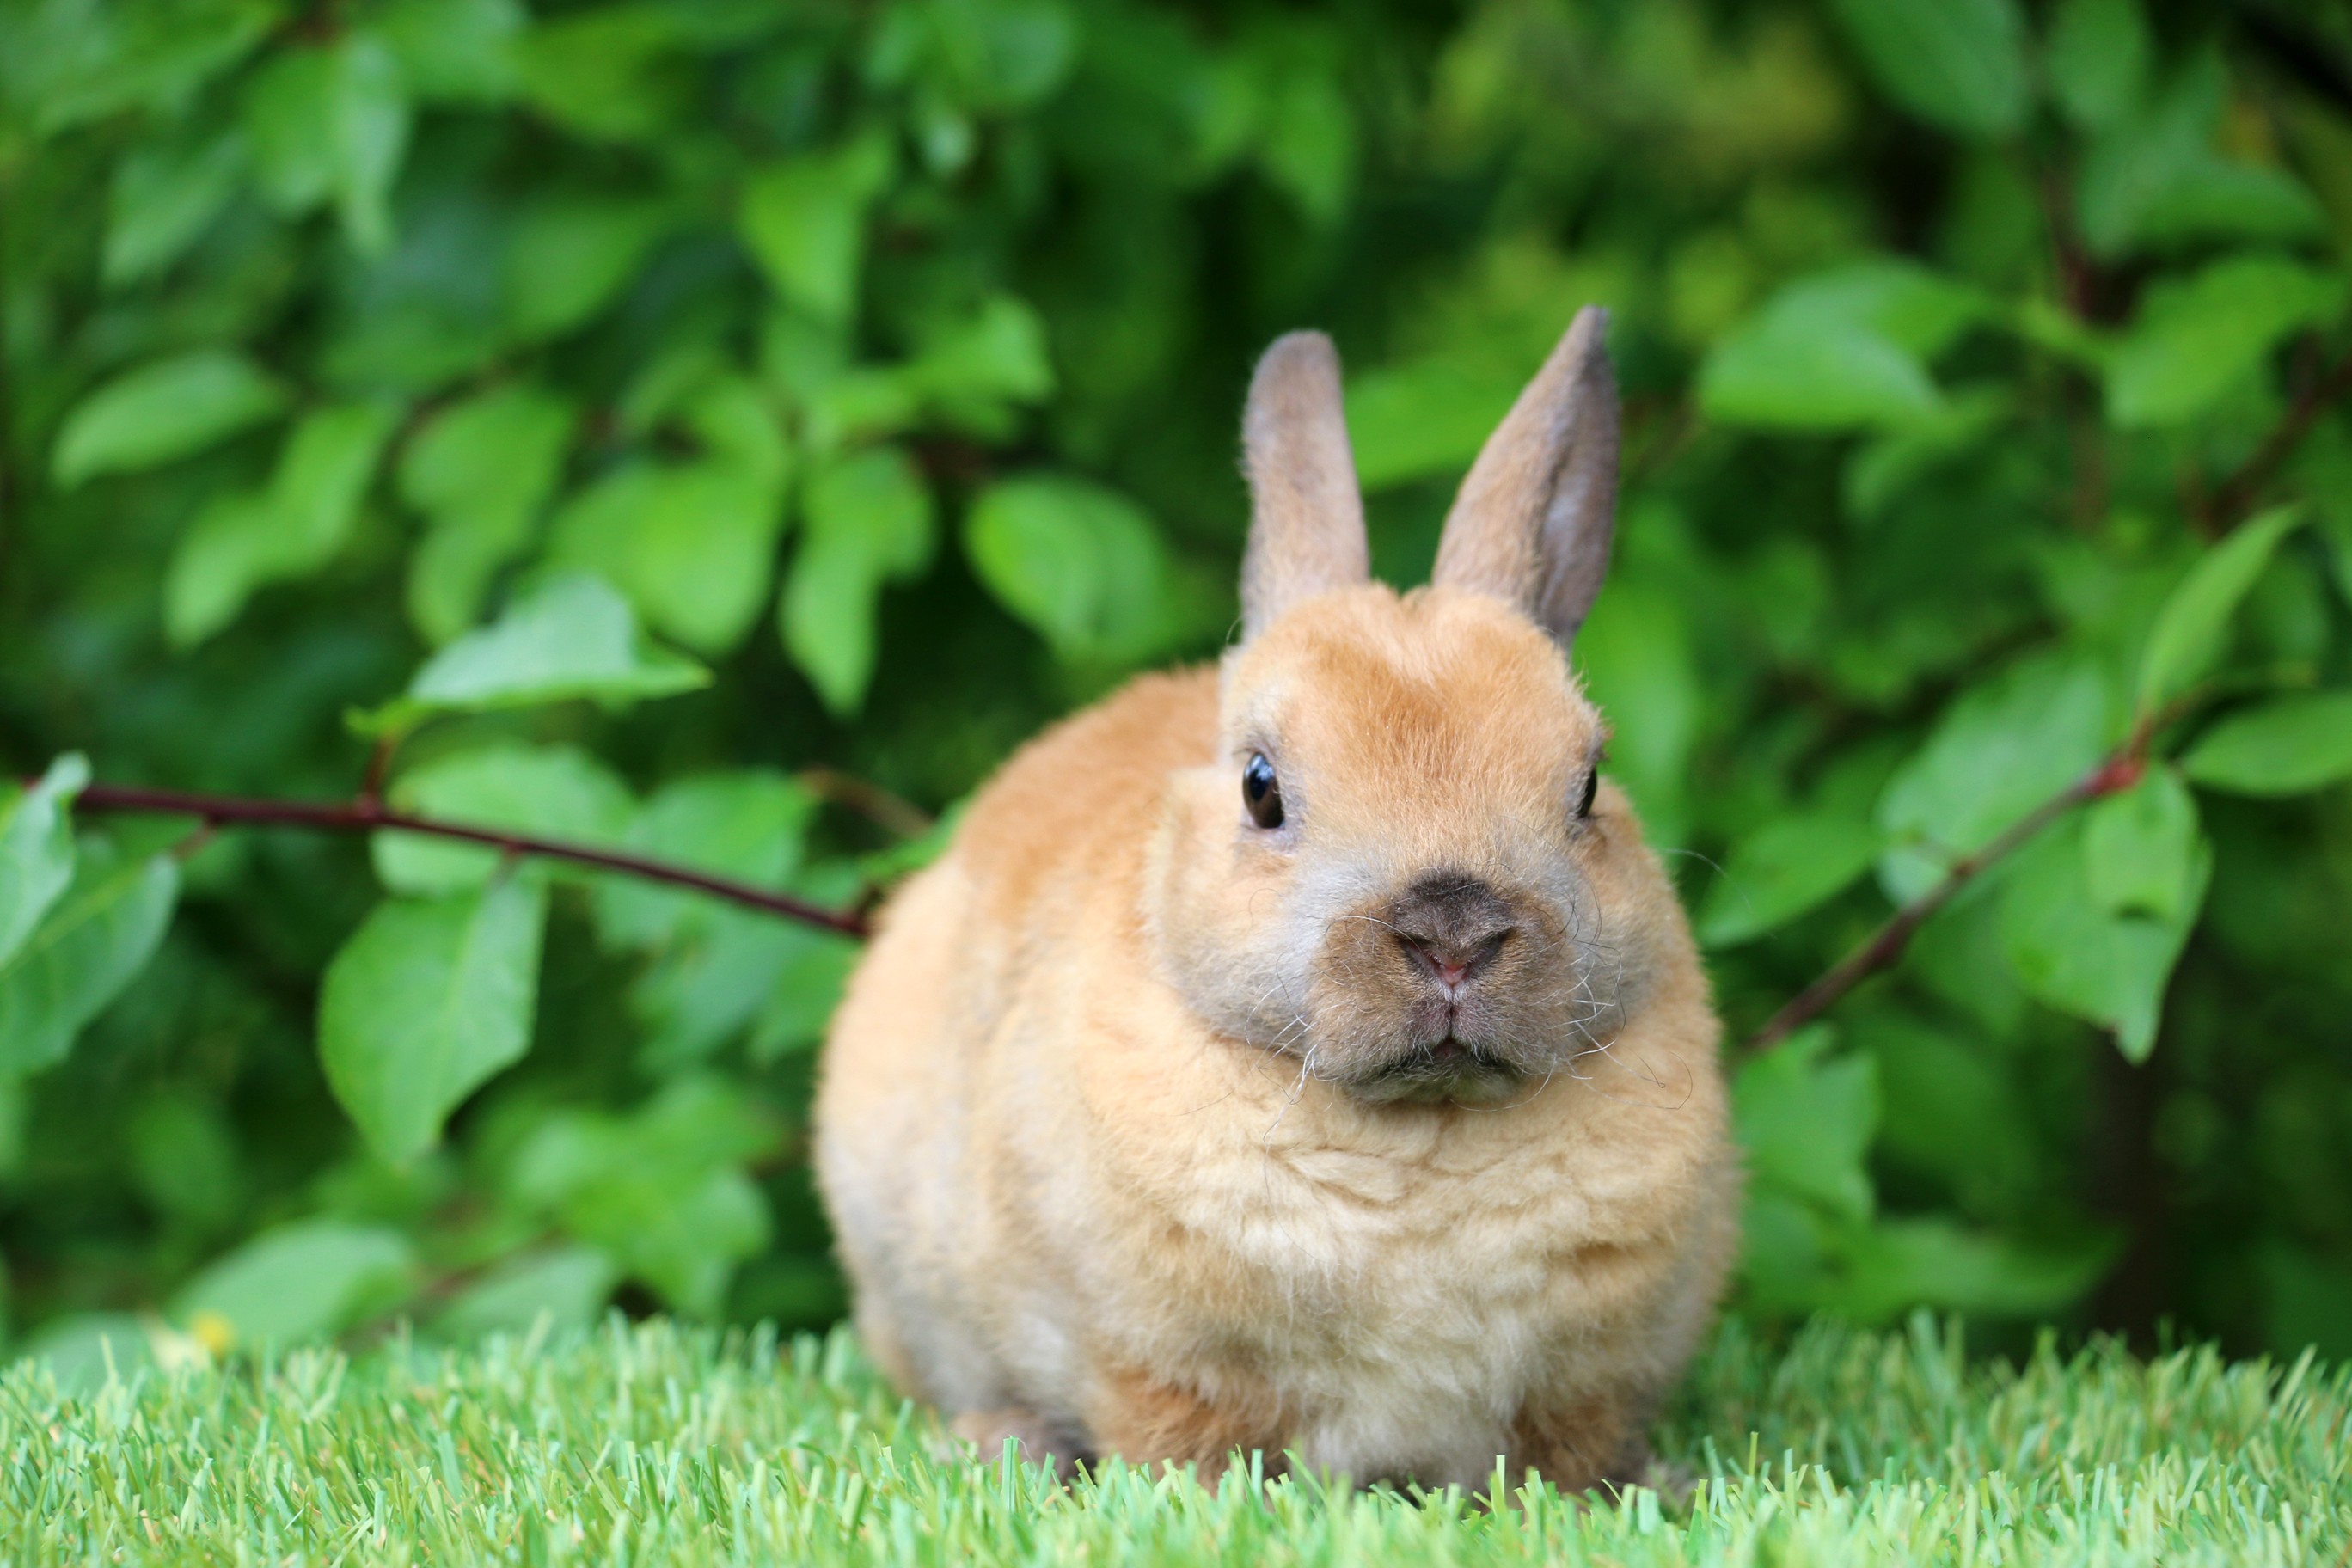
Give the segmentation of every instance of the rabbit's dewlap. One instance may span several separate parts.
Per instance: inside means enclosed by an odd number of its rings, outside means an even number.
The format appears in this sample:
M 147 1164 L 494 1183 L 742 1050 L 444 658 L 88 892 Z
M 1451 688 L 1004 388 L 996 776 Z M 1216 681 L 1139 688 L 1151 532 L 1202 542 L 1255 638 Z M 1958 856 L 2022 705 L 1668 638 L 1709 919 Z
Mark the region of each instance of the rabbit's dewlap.
M 1039 1457 L 1223 1461 L 1253 1447 L 1355 1476 L 1472 1485 L 1531 1466 L 1571 1489 L 1638 1471 L 1643 1426 L 1705 1329 L 1734 1239 L 1735 1185 L 1713 1016 L 1684 917 L 1623 797 L 1596 773 L 1603 731 L 1564 654 L 1601 580 L 1613 500 L 1616 412 L 1597 311 L 1585 311 L 1487 446 L 1449 517 L 1431 588 L 1401 596 L 1369 581 L 1362 522 L 1328 342 L 1294 333 L 1260 363 L 1244 428 L 1254 513 L 1244 577 L 1244 636 L 1217 670 L 1145 679 L 1026 747 L 974 802 L 950 853 L 897 896 L 832 1027 L 818 1107 L 818 1164 L 866 1342 L 891 1374 L 992 1449 L 1011 1435 Z

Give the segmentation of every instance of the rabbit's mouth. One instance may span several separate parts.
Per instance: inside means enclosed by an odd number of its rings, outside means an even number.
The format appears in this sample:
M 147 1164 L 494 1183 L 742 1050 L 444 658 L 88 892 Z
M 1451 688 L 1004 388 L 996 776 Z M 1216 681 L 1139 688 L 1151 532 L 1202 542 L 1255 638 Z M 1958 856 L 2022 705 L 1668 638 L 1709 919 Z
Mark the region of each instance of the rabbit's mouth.
M 1450 1034 L 1433 1043 L 1415 1045 L 1355 1089 L 1360 1098 L 1381 1102 L 1440 1102 L 1479 1103 L 1505 1097 L 1515 1090 L 1524 1076 L 1520 1067 L 1482 1044 L 1463 1041 Z

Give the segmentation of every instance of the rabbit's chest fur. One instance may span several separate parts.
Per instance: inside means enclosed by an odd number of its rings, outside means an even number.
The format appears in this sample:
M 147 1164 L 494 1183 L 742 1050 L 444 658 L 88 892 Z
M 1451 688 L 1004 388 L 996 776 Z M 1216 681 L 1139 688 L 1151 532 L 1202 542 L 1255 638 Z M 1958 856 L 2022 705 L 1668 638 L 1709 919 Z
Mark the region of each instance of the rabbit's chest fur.
M 1689 1116 L 1565 1102 L 1589 1089 L 1562 1081 L 1546 1089 L 1564 1102 L 1494 1112 L 1423 1107 L 1367 1111 L 1325 1094 L 1307 1106 L 1238 1094 L 1205 1129 L 1198 1117 L 1171 1117 L 1164 1148 L 1121 1148 L 1122 1188 L 1160 1223 L 1118 1227 L 1151 1242 L 1118 1252 L 1094 1281 L 1116 1304 L 1105 1318 L 1131 1326 L 1139 1355 L 1181 1373 L 1210 1399 L 1269 1400 L 1279 1409 L 1280 1442 L 1295 1442 L 1310 1463 L 1365 1479 L 1410 1475 L 1427 1483 L 1483 1483 L 1497 1455 L 1520 1449 L 1515 1428 L 1530 1404 L 1575 1398 L 1580 1383 L 1608 1380 L 1612 1360 L 1643 1358 L 1622 1337 L 1655 1331 L 1639 1319 L 1675 1268 L 1696 1166 L 1712 1142 L 1711 1106 L 1684 1106 Z M 1666 1123 L 1629 1141 L 1629 1120 L 1646 1117 Z

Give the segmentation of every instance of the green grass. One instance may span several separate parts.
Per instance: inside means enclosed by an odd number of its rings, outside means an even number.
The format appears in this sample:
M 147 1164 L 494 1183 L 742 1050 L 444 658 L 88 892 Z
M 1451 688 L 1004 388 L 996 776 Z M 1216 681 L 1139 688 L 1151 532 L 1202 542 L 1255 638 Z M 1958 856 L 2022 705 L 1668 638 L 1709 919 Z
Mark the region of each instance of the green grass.
M 2344 1563 L 2352 1546 L 2352 1375 L 2313 1364 L 2231 1363 L 2203 1349 L 2142 1363 L 2108 1346 L 2011 1364 L 1974 1363 L 1925 1321 L 1889 1337 L 1818 1327 L 1775 1353 L 1727 1329 L 1660 1436 L 1663 1454 L 1703 1481 L 1685 1505 L 1644 1492 L 1587 1510 L 1538 1485 L 1502 1511 L 1288 1481 L 1220 1491 L 1117 1466 L 1065 1490 L 1034 1468 L 935 1458 L 935 1419 L 898 1401 L 860 1362 L 851 1341 L 717 1335 L 654 1323 L 551 1344 L 509 1340 L 460 1353 L 394 1343 L 355 1358 L 309 1351 L 238 1371 L 144 1372 L 82 1396 L 62 1394 L 47 1366 L 16 1366 L 0 1381 L 0 1556 L 11 1563 L 134 1562 L 1149 1563 Z

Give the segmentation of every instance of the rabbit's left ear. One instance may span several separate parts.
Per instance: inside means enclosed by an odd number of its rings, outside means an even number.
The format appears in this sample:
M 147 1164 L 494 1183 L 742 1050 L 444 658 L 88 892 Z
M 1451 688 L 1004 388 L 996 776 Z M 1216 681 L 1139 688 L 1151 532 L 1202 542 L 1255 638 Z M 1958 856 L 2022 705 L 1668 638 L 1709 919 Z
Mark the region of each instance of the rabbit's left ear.
M 1432 583 L 1497 596 L 1519 606 L 1564 644 L 1571 639 L 1589 612 L 1605 572 L 1613 524 L 1619 448 L 1619 408 L 1613 376 L 1603 341 L 1607 311 L 1590 305 L 1580 311 L 1554 351 L 1486 445 L 1465 479 L 1445 521 Z

